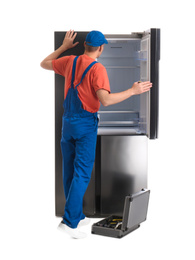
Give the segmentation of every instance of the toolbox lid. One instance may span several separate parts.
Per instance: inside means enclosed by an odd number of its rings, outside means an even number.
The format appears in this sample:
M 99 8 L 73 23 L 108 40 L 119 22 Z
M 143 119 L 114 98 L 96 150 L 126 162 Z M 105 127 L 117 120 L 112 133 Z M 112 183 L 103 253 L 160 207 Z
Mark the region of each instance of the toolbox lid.
M 150 191 L 151 190 L 143 189 L 139 192 L 131 195 L 130 196 L 126 196 L 125 201 L 124 209 L 123 214 L 122 230 L 126 230 L 128 228 L 132 228 L 138 225 L 142 222 L 146 220 L 148 208 L 149 199 Z

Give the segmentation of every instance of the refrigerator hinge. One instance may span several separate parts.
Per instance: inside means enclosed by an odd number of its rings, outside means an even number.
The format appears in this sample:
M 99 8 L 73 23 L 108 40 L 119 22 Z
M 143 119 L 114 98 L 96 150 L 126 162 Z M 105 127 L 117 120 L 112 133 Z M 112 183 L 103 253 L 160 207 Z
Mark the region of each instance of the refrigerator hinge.
M 140 38 L 144 37 L 145 36 L 150 34 L 151 32 L 151 31 L 149 28 L 148 30 L 141 32 L 132 32 L 132 35 L 134 35 Z
M 135 37 L 137 37 L 142 38 L 143 36 L 143 32 L 132 32 L 131 35 L 135 35 Z

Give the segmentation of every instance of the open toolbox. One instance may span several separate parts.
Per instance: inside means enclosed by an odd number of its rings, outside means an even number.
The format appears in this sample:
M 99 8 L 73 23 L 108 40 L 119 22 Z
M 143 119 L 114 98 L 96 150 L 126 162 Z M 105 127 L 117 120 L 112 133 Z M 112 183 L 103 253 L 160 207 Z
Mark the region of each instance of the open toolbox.
M 96 234 L 100 235 L 113 237 L 118 238 L 120 238 L 126 235 L 140 227 L 140 223 L 146 220 L 148 208 L 150 190 L 144 189 L 143 189 L 139 192 L 125 197 L 125 201 L 124 205 L 123 216 L 112 215 L 92 225 L 92 234 Z

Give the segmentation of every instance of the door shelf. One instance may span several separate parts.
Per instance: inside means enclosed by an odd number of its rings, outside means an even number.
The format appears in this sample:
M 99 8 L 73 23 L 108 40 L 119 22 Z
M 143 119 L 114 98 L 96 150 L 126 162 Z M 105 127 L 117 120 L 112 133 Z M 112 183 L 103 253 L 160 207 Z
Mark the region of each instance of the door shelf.
M 134 119 L 134 121 L 105 121 L 99 122 L 98 126 L 133 126 L 138 125 L 139 121 L 138 119 Z
M 147 61 L 148 60 L 147 55 L 148 55 L 147 51 L 137 51 L 137 60 L 143 61 Z

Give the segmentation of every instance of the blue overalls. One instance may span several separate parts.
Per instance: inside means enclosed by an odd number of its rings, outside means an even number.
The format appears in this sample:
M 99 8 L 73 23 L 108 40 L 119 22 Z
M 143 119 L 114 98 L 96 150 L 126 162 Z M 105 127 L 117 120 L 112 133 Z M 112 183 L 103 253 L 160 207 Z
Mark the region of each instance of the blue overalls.
M 83 74 L 80 83 L 74 87 L 75 70 L 78 57 L 75 57 L 73 62 L 71 86 L 63 103 L 64 111 L 62 122 L 62 127 L 61 148 L 63 160 L 63 183 L 66 201 L 63 219 L 65 224 L 72 228 L 76 228 L 80 220 L 84 219 L 85 217 L 82 210 L 83 206 L 83 197 L 90 181 L 92 171 L 95 158 L 95 154 L 98 122 L 97 113 L 90 113 L 82 108 L 82 104 L 78 96 L 78 92 L 77 88 L 81 83 L 86 74 L 97 61 L 92 62 L 86 69 Z

